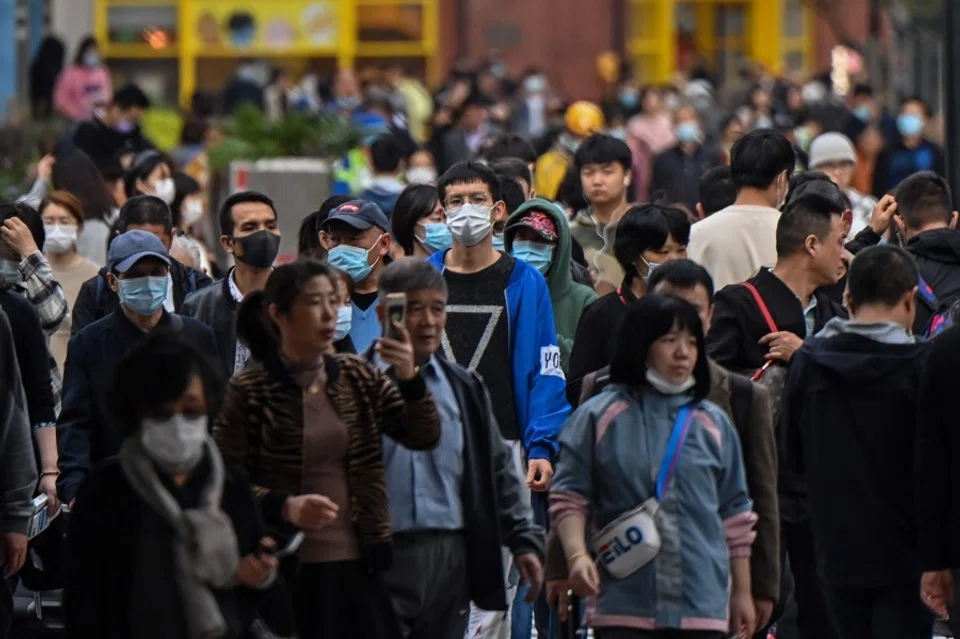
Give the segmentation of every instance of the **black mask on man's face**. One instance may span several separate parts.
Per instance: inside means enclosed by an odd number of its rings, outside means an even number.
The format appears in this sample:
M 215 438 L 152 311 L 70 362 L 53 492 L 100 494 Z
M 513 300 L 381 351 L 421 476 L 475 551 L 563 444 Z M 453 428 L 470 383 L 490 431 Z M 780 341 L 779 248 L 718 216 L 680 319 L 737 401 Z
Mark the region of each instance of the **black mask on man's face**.
M 235 244 L 239 244 L 242 248 L 242 255 L 235 254 L 236 259 L 252 267 L 262 269 L 271 267 L 276 259 L 279 251 L 281 236 L 268 230 L 261 230 L 250 235 L 233 239 Z

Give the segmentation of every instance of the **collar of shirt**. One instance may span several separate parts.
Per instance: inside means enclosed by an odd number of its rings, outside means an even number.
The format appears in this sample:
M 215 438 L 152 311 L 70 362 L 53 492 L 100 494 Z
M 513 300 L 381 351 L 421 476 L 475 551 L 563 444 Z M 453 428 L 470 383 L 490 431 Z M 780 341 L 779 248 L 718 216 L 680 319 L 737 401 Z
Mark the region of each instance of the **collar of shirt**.
M 814 334 L 816 323 L 816 317 L 815 310 L 818 306 L 818 302 L 815 295 L 811 295 L 808 305 L 803 309 L 804 319 L 807 331 L 807 337 Z M 802 305 L 802 300 L 800 300 L 800 301 Z
M 166 295 L 163 303 L 164 309 L 169 313 L 175 312 L 174 285 L 172 275 L 168 274 L 168 283 Z
M 228 284 L 231 295 L 235 301 L 239 303 L 243 301 L 244 297 L 237 285 L 234 277 L 235 269 L 232 269 L 229 274 L 228 279 Z
M 394 176 L 382 175 L 384 176 L 376 176 L 372 179 L 371 188 L 390 193 L 398 193 L 403 191 L 406 186 L 404 183 Z

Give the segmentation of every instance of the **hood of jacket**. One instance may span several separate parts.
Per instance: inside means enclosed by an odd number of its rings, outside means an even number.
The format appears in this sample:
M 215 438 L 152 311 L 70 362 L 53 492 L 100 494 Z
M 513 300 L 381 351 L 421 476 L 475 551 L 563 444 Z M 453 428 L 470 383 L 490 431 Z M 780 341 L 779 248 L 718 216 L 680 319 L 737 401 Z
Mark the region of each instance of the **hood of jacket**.
M 945 264 L 960 265 L 960 231 L 948 228 L 941 228 L 922 232 L 908 243 L 907 248 L 910 253 L 929 260 Z
M 556 226 L 558 237 L 551 267 L 546 277 L 551 293 L 555 295 L 569 289 L 573 283 L 570 268 L 572 245 L 569 224 L 565 216 L 556 204 L 541 198 L 533 198 L 522 205 L 508 218 L 504 228 L 504 245 L 507 252 L 512 252 L 512 245 L 518 229 L 517 223 L 531 212 L 538 211 L 550 216 Z
M 900 325 L 883 322 L 871 323 L 857 322 L 840 318 L 834 318 L 828 322 L 815 338 L 806 340 L 801 348 L 811 360 L 821 367 L 838 375 L 848 382 L 862 383 L 894 375 L 910 366 L 917 358 L 923 357 L 928 347 L 927 343 L 919 342 Z

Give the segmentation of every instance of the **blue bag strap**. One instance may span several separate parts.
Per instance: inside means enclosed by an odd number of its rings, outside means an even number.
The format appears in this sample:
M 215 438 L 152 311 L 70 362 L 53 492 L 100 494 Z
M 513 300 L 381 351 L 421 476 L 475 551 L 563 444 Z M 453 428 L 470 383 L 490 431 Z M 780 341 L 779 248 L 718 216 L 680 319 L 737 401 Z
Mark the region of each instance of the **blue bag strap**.
M 656 491 L 656 496 L 659 502 L 662 502 L 676 469 L 677 462 L 682 448 L 689 433 L 694 411 L 692 406 L 688 404 L 682 407 L 678 413 L 671 434 L 664 457 L 661 463 L 657 478 Z
M 934 309 L 937 309 L 939 305 L 936 295 L 930 286 L 921 275 L 918 274 L 918 291 L 921 297 L 929 305 Z

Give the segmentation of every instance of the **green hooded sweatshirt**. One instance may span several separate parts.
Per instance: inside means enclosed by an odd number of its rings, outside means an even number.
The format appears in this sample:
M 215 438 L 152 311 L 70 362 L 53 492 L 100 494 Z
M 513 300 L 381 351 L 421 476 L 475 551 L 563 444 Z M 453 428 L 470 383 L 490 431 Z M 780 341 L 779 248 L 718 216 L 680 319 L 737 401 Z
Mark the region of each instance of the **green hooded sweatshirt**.
M 545 276 L 547 280 L 554 312 L 554 319 L 561 356 L 563 370 L 567 369 L 577 327 L 583 310 L 598 297 L 595 291 L 591 288 L 573 281 L 570 270 L 571 264 L 571 235 L 568 221 L 558 206 L 547 200 L 539 198 L 534 198 L 520 206 L 508 219 L 504 231 L 505 250 L 512 254 L 513 241 L 517 231 L 516 223 L 532 212 L 538 211 L 549 215 L 556 225 L 558 238 L 551 267 Z

